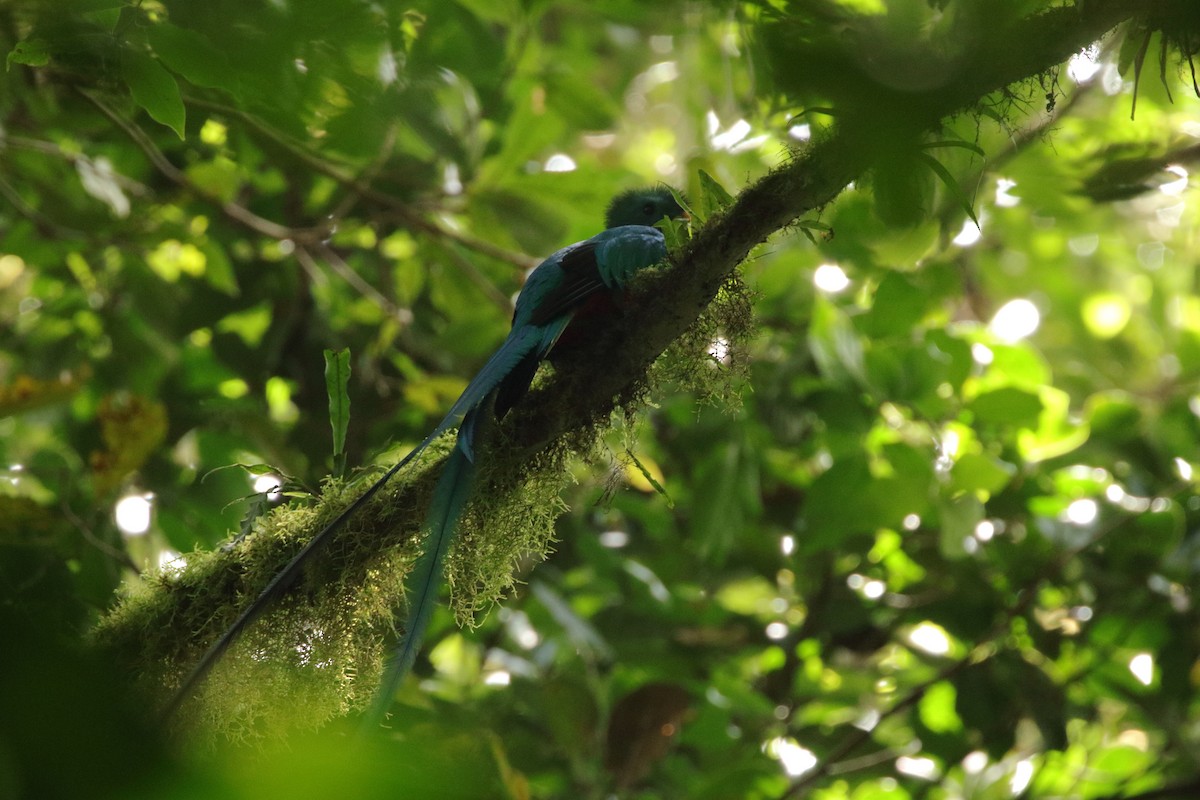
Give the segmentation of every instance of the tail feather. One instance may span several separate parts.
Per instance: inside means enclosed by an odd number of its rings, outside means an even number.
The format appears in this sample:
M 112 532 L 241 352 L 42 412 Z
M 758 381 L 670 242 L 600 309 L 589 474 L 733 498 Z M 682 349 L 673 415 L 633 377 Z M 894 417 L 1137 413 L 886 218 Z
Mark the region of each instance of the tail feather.
M 210 647 L 174 693 L 161 713 L 163 719 L 169 718 L 188 697 L 245 629 L 258 619 L 278 599 L 291 587 L 308 561 L 324 549 L 333 536 L 357 510 L 363 506 L 394 476 L 423 452 L 429 444 L 449 427 L 444 420 L 439 426 L 401 460 L 393 466 L 301 548 Z
M 463 420 L 463 426 L 473 422 L 472 415 L 512 369 L 538 348 L 541 336 L 540 329 L 524 327 L 513 332 L 470 383 L 443 419 L 424 440 L 373 484 L 366 491 L 319 532 L 301 549 L 211 646 L 183 681 L 161 712 L 162 719 L 169 718 L 187 698 L 249 625 L 256 621 L 295 581 L 306 563 L 326 546 L 336 531 L 395 475 L 424 451 L 430 443 Z M 463 435 L 460 430 L 459 446 L 465 446 L 468 460 L 474 459 L 471 447 L 474 434 Z
M 512 330 L 506 340 L 477 373 L 451 408 L 435 433 L 443 432 L 456 424 L 473 410 L 485 404 L 485 399 L 532 353 L 543 349 L 542 341 L 546 333 L 543 327 L 523 326 Z
M 472 412 L 464 421 L 459 437 L 465 440 L 452 451 L 435 488 L 424 527 L 427 532 L 425 549 L 408 575 L 406 596 L 408 605 L 408 614 L 402 641 L 390 660 L 372 707 L 366 718 L 366 725 L 372 726 L 382 719 L 399 685 L 411 670 L 421 646 L 425 631 L 435 606 L 440 585 L 444 558 L 455 535 L 458 523 L 472 489 L 475 467 L 470 448 L 461 446 L 473 440 L 474 416 Z

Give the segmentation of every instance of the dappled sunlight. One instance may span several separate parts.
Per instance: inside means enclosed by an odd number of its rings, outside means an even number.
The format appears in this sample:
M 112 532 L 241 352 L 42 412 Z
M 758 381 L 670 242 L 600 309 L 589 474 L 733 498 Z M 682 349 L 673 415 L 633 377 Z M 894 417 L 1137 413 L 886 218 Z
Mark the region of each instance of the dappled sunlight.
M 1067 63 L 1067 74 L 1076 84 L 1085 84 L 1091 81 L 1103 68 L 1103 64 L 1097 60 L 1098 48 L 1094 46 L 1085 49 L 1071 57 Z
M 1104 293 L 1087 296 L 1084 300 L 1081 310 L 1085 324 L 1093 335 L 1101 339 L 1110 339 L 1120 334 L 1127 326 L 1133 316 L 1133 309 L 1126 297 L 1116 293 Z
M 989 328 L 996 337 L 1005 343 L 1013 343 L 1029 337 L 1038 330 L 1041 322 L 1041 315 L 1036 305 L 1023 297 L 1009 301 L 997 310 L 989 324 Z
M 598 536 L 598 540 L 602 546 L 612 549 L 619 549 L 629 545 L 630 539 L 628 532 L 617 530 L 603 532 Z
M 1188 188 L 1189 182 L 1189 171 L 1182 165 L 1173 164 L 1165 167 L 1165 171 L 1178 177 L 1174 179 L 1163 183 L 1158 187 L 1160 192 L 1169 196 L 1179 196 Z
M 835 264 L 828 263 L 818 266 L 813 275 L 813 283 L 820 291 L 831 294 L 838 294 L 849 288 L 851 281 L 842 268 Z
M 1135 679 L 1144 686 L 1149 686 L 1153 683 L 1155 676 L 1155 663 L 1153 655 L 1147 652 L 1142 652 L 1133 656 L 1128 663 L 1128 669 Z
M 512 675 L 508 671 L 500 669 L 486 672 L 483 683 L 488 686 L 499 687 L 506 687 L 510 685 L 512 681 Z
M 978 224 L 973 220 L 968 219 L 963 222 L 962 227 L 958 234 L 952 239 L 953 243 L 961 247 L 970 247 L 978 243 L 982 238 L 982 231 Z
M 255 492 L 265 494 L 268 500 L 275 501 L 281 499 L 282 493 L 282 479 L 277 475 L 269 473 L 265 473 L 257 476 L 251 476 L 251 484 Z
M 734 154 L 752 150 L 758 147 L 770 138 L 766 133 L 751 137 L 752 126 L 746 119 L 739 119 L 732 123 L 722 131 L 720 121 L 715 111 L 709 110 L 706 114 L 706 123 L 709 140 L 709 145 L 714 151 L 726 151 Z
M 1011 190 L 1017 186 L 1017 182 L 1006 178 L 997 178 L 994 200 L 995 205 L 1000 208 L 1012 208 L 1018 206 L 1021 201 L 1021 197 L 1011 194 Z
M 847 586 L 853 590 L 860 593 L 864 598 L 871 600 L 877 600 L 884 596 L 886 589 L 886 585 L 882 580 L 868 578 L 858 573 L 855 573 L 848 576 L 846 580 Z
M 818 760 L 813 752 L 801 746 L 796 740 L 789 737 L 777 737 L 764 744 L 764 750 L 771 757 L 779 761 L 784 771 L 791 776 L 799 776 L 812 769 L 818 764 Z
M 543 167 L 546 172 L 557 173 L 561 173 L 574 171 L 577 167 L 575 160 L 568 155 L 563 153 L 556 153 L 548 158 Z
M 1020 796 L 1027 788 L 1033 779 L 1035 771 L 1035 767 L 1032 759 L 1022 759 L 1016 765 L 1009 783 L 1009 788 L 1014 796 Z
M 895 763 L 897 772 L 927 781 L 935 781 L 940 777 L 941 773 L 936 761 L 927 757 L 900 756 Z
M 463 185 L 458 164 L 454 162 L 448 162 L 443 169 L 442 189 L 448 195 L 454 196 L 462 193 L 463 189 Z
M 187 559 L 178 552 L 168 548 L 160 551 L 158 555 L 156 565 L 159 571 L 169 575 L 177 575 L 183 572 L 187 566 Z
M 1077 526 L 1088 526 L 1095 522 L 1099 514 L 1099 505 L 1092 498 L 1082 498 L 1072 502 L 1063 513 L 1062 517 L 1064 521 Z
M 945 630 L 939 625 L 929 622 L 922 622 L 908 633 L 908 641 L 914 647 L 926 653 L 936 656 L 945 656 L 951 652 L 951 641 Z
M 731 356 L 729 340 L 723 337 L 717 337 L 711 343 L 708 352 L 713 359 L 718 362 L 727 364 L 730 360 Z
M 128 536 L 140 536 L 145 534 L 150 530 L 153 508 L 153 495 L 145 493 L 129 494 L 119 500 L 114 507 L 114 518 L 119 531 Z
M 794 125 L 789 128 L 787 132 L 789 137 L 800 142 L 805 142 L 810 140 L 812 136 L 812 126 L 806 123 Z
M 1067 243 L 1068 250 L 1075 255 L 1084 257 L 1092 255 L 1097 251 L 1100 241 L 1100 235 L 1092 233 L 1070 238 Z

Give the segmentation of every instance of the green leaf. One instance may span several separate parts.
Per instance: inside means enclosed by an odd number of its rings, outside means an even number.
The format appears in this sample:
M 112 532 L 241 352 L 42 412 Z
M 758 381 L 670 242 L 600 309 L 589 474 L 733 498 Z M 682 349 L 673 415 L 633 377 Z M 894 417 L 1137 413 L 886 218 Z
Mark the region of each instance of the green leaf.
M 865 377 L 864 355 L 862 343 L 848 315 L 838 307 L 824 298 L 816 298 L 813 307 L 813 315 L 809 333 L 809 347 L 818 366 L 825 377 L 842 386 L 861 385 Z
M 1016 702 L 1018 686 L 1010 680 L 1007 670 L 999 669 L 993 660 L 967 666 L 952 679 L 956 690 L 956 710 L 965 727 L 977 731 L 982 738 L 982 744 L 992 759 L 1001 759 L 1015 743 L 1015 728 L 1021 717 L 1020 704 Z
M 776 586 L 760 576 L 748 576 L 731 580 L 715 591 L 714 599 L 718 605 L 736 614 L 770 619 L 779 615 L 771 607 L 780 595 Z
M 228 296 L 237 297 L 240 293 L 235 271 L 224 249 L 212 243 L 205 243 L 200 248 L 205 257 L 205 264 L 204 279 L 209 285 Z
M 879 336 L 906 332 L 924 316 L 928 296 L 907 277 L 901 273 L 893 271 L 887 274 L 876 289 L 870 312 L 863 319 L 863 326 L 866 333 L 872 336 Z
M 96 12 L 124 7 L 129 4 L 132 0 L 60 0 L 56 5 L 62 12 L 70 11 L 71 13 L 92 14 Z
M 872 189 L 875 200 L 875 207 L 878 218 L 890 226 L 902 229 L 913 229 L 928 218 L 933 209 L 934 183 L 922 159 L 912 158 L 905 154 L 892 154 L 877 164 L 872 173 Z M 917 156 L 926 156 L 923 152 Z
M 256 493 L 244 499 L 248 501 L 247 508 L 239 524 L 239 534 L 227 547 L 231 548 L 253 532 L 253 524 L 255 520 L 269 512 L 273 506 L 270 490 Z
M 337 351 L 328 349 L 324 350 L 326 386 L 329 400 L 329 415 L 333 437 L 333 455 L 336 460 L 344 460 L 345 439 L 350 417 L 350 401 L 348 393 L 348 386 L 351 369 L 350 364 L 350 352 L 347 347 Z
M 556 675 L 547 678 L 544 688 L 540 694 L 539 715 L 549 729 L 554 739 L 566 752 L 574 754 L 587 752 L 593 731 L 602 717 L 596 703 L 596 694 L 582 677 L 577 675 Z
M 1148 511 L 1139 515 L 1108 538 L 1106 548 L 1108 557 L 1116 563 L 1122 564 L 1128 573 L 1148 573 L 1160 567 L 1163 562 L 1180 544 L 1186 529 L 1184 514 L 1177 504 L 1171 502 L 1164 505 L 1161 511 Z
M 1000 385 L 1013 385 L 1028 389 L 1039 387 L 1051 382 L 1051 370 L 1044 356 L 1027 343 L 1023 342 L 1011 345 L 989 345 L 993 358 L 986 377 L 990 389 Z
M 29 66 L 38 67 L 47 65 L 50 60 L 50 44 L 42 38 L 35 38 L 16 43 L 6 57 L 6 71 L 11 70 L 11 66 L 15 63 Z
M 163 22 L 150 27 L 147 32 L 149 43 L 163 64 L 193 84 L 204 87 L 236 90 L 239 84 L 238 77 L 225 53 L 220 50 L 207 38 L 198 32 Z
M 675 508 L 674 502 L 665 488 L 661 483 L 631 449 L 627 448 L 625 452 L 627 457 L 636 468 L 639 473 L 660 497 L 662 497 L 668 508 Z
M 611 93 L 563 65 L 549 71 L 545 74 L 547 106 L 576 128 L 587 130 L 603 130 L 611 127 L 620 110 Z
M 974 414 L 977 422 L 987 424 L 998 424 L 1032 428 L 1037 426 L 1039 416 L 1043 408 L 1042 401 L 1037 394 L 1013 387 L 1005 387 L 981 394 L 969 403 L 968 407 Z
M 943 184 L 958 201 L 971 221 L 975 223 L 976 227 L 981 227 L 973 209 L 972 200 L 962 190 L 957 181 L 946 168 L 935 158 L 927 153 L 919 153 L 921 159 L 939 178 Z
M 156 121 L 172 129 L 181 139 L 185 138 L 186 111 L 175 79 L 162 65 L 148 55 L 127 50 L 121 53 L 121 66 L 122 74 L 136 103 L 144 109 Z
M 721 562 L 734 547 L 740 531 L 744 530 L 748 510 L 758 505 L 759 491 L 757 474 L 745 443 L 736 439 L 713 449 L 698 464 L 694 474 L 696 489 L 693 499 L 693 534 L 701 555 L 715 562 Z
M 720 212 L 734 202 L 734 198 L 713 176 L 703 169 L 698 169 L 698 175 L 700 187 L 702 212 L 705 220 Z
M 802 552 L 813 553 L 837 547 L 847 538 L 856 534 L 871 531 L 878 527 L 878 515 L 868 498 L 872 478 L 866 459 L 860 456 L 853 456 L 836 462 L 813 482 L 808 492 L 803 512 L 804 529 L 797 540 Z
M 1084 417 L 1095 436 L 1121 440 L 1126 440 L 1138 436 L 1144 414 L 1131 395 L 1120 390 L 1106 390 L 1092 395 L 1086 402 Z
M 670 192 L 673 198 L 683 211 L 693 218 L 698 218 L 696 211 L 690 206 L 685 196 L 678 190 L 671 186 L 667 186 L 668 191 Z M 702 218 L 697 221 L 703 222 Z
M 793 117 L 789 120 L 789 124 L 794 124 L 796 120 L 810 115 L 817 114 L 836 118 L 839 114 L 835 108 L 829 107 L 808 107 L 800 111 Z
M 232 469 L 240 469 L 251 475 L 258 476 L 270 474 L 283 474 L 281 470 L 269 464 L 261 463 L 250 464 L 238 462 L 227 464 L 213 468 L 204 474 L 201 479 L 202 482 L 210 476 Z M 236 502 L 243 498 L 239 498 Z
M 982 148 L 975 144 L 964 140 L 939 140 L 937 141 L 929 142 L 922 145 L 923 148 L 928 149 L 951 147 L 966 149 L 982 157 L 986 157 L 986 153 Z
M 244 341 L 246 345 L 253 348 L 259 345 L 270 326 L 272 321 L 272 308 L 265 302 L 229 314 L 217 322 L 215 327 L 218 331 L 236 334 Z
M 812 244 L 819 245 L 817 238 L 813 231 L 820 232 L 823 239 L 827 241 L 833 237 L 833 230 L 831 226 L 816 220 L 809 219 L 807 220 L 799 220 L 795 224 Z
M 953 684 L 942 680 L 930 687 L 921 698 L 918 708 L 918 713 L 922 723 L 934 733 L 952 733 L 962 730 L 962 722 L 955 709 L 957 693 Z
M 1042 409 L 1037 427 L 1032 430 L 1025 429 L 1018 432 L 1018 446 L 1022 456 L 1028 461 L 1040 461 L 1061 456 L 1077 448 L 1087 441 L 1090 434 L 1088 426 L 1074 419 L 1070 411 L 1071 396 L 1064 390 L 1051 386 L 1043 386 L 1038 389 L 1038 396 Z
M 684 220 L 664 218 L 654 225 L 663 232 L 668 251 L 675 251 L 682 247 L 690 239 L 690 229 L 688 223 Z
M 951 472 L 950 488 L 956 492 L 975 492 L 980 491 L 994 495 L 1006 486 L 1017 471 L 1016 465 L 988 455 L 973 453 L 966 453 L 955 462 Z
M 939 549 L 944 557 L 951 560 L 964 558 L 969 555 L 964 545 L 968 537 L 972 536 L 977 526 L 984 519 L 984 509 L 982 504 L 974 495 L 964 494 L 952 499 L 943 499 L 939 504 L 940 527 L 939 534 Z
M 1152 765 L 1155 759 L 1155 754 L 1132 746 L 1117 744 L 1101 751 L 1089 766 L 1089 771 L 1096 774 L 1094 780 L 1106 779 L 1114 789 L 1122 783 L 1136 776 Z
M 1012 683 L 1021 687 L 1021 696 L 1025 707 L 1037 726 L 1047 749 L 1062 750 L 1067 746 L 1066 717 L 1066 700 L 1064 691 L 1044 670 L 1014 655 L 1005 661 L 1004 665 L 1012 676 Z

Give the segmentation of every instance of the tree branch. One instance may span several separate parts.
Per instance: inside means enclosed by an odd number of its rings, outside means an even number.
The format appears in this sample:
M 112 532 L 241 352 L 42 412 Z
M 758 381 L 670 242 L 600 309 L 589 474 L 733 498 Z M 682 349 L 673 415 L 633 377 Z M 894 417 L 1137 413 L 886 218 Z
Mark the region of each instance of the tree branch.
M 252 115 L 227 105 L 189 96 L 187 103 L 238 118 L 318 173 L 332 179 L 355 196 L 388 209 L 403 226 L 421 232 L 434 238 L 456 243 L 468 249 L 523 269 L 531 269 L 539 263 L 537 259 L 499 247 L 494 244 L 462 232 L 456 231 L 423 216 L 402 200 L 374 188 L 365 176 L 356 176 L 342 167 L 318 155 L 272 128 Z
M 979 101 L 985 94 L 1053 67 L 1135 13 L 1145 12 L 1171 0 L 1092 0 L 1081 7 L 1058 8 L 1000 30 L 992 30 L 972 51 L 971 63 L 961 65 L 956 85 L 904 97 L 903 114 L 861 114 L 844 117 L 834 132 L 785 165 L 745 189 L 732 205 L 706 223 L 665 270 L 640 282 L 620 324 L 609 327 L 577 351 L 498 428 L 496 435 L 505 440 L 505 464 L 537 464 L 545 453 L 562 453 L 561 443 L 589 438 L 597 422 L 602 422 L 645 381 L 649 365 L 691 326 L 753 248 L 809 212 L 826 204 L 874 165 L 874 144 L 895 133 L 909 135 L 936 127 L 941 119 Z M 145 661 L 161 664 L 173 656 L 139 651 L 139 633 L 159 624 L 168 630 L 182 618 L 203 620 L 196 628 L 175 635 L 192 638 L 193 650 L 216 635 L 229 618 L 230 597 L 254 597 L 261 588 L 262 562 L 252 571 L 239 564 L 240 549 L 224 555 L 221 569 L 209 573 L 209 586 L 192 585 L 157 600 L 151 612 L 137 620 L 138 629 L 110 630 L 108 639 L 120 638 Z M 423 507 L 430 471 L 386 497 L 387 509 L 366 509 L 346 533 L 344 549 L 333 543 L 342 592 L 355 580 L 409 563 L 415 550 L 416 510 Z M 319 513 L 289 521 L 297 540 L 263 545 L 279 567 L 289 559 L 298 541 L 318 530 L 331 509 L 323 504 Z M 497 470 L 486 490 L 498 496 L 521 485 L 517 470 Z M 316 582 L 305 591 L 312 593 L 328 589 Z M 894 95 L 879 108 L 897 108 Z M 917 701 L 917 694 L 888 713 Z M 157 165 L 169 175 L 172 165 Z M 355 616 L 355 624 L 362 625 L 365 616 Z M 380 554 L 392 547 L 391 559 Z M 152 159 L 156 151 L 142 145 Z
M 318 229 L 300 229 L 288 227 L 262 217 L 236 203 L 215 197 L 198 186 L 182 171 L 173 165 L 141 129 L 124 118 L 90 91 L 79 89 L 79 93 L 90 102 L 125 133 L 143 152 L 154 167 L 165 177 L 180 187 L 216 205 L 226 217 L 254 232 L 271 239 L 280 240 L 290 239 L 302 242 L 319 241 L 327 235 L 326 231 Z
M 1095 0 L 1080 7 L 1063 7 L 1035 16 L 1005 30 L 991 31 L 988 40 L 979 42 L 970 63 L 960 65 L 958 84 L 910 96 L 905 104 L 910 112 L 901 119 L 875 115 L 846 120 L 830 136 L 744 190 L 726 211 L 699 230 L 668 271 L 646 286 L 627 310 L 624 325 L 579 352 L 578 370 L 566 370 L 542 390 L 532 394 L 508 426 L 518 444 L 532 455 L 562 435 L 610 414 L 614 400 L 642 378 L 651 363 L 700 316 L 721 286 L 754 247 L 806 214 L 832 201 L 843 188 L 873 166 L 873 146 L 893 134 L 932 129 L 944 118 L 972 105 L 991 92 L 1054 67 L 1136 13 L 1148 13 L 1173 1 Z M 588 368 L 604 362 L 604 371 Z

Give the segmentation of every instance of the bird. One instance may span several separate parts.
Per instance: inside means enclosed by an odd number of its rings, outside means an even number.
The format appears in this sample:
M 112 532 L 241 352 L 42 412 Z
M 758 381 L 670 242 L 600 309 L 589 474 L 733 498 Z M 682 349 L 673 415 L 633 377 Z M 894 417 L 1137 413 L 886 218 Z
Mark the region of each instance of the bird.
M 656 223 L 687 216 L 678 194 L 665 185 L 624 191 L 611 201 L 605 215 L 605 229 L 593 237 L 558 250 L 533 269 L 517 299 L 508 336 L 469 383 L 440 422 L 414 449 L 389 469 L 300 549 L 202 656 L 171 697 L 161 714 L 168 719 L 248 626 L 257 620 L 294 582 L 306 564 L 318 554 L 338 530 L 391 479 L 437 439 L 457 426 L 456 441 L 441 469 L 423 524 L 424 549 L 405 579 L 407 615 L 401 640 L 390 658 L 374 701 L 365 717 L 368 725 L 382 718 L 396 690 L 414 664 L 440 588 L 443 562 L 471 493 L 476 468 L 478 428 L 482 415 L 489 412 L 501 420 L 526 394 L 541 362 L 554 354 L 555 346 L 572 337 L 571 322 L 611 311 L 619 295 L 637 272 L 667 260 L 666 239 Z

